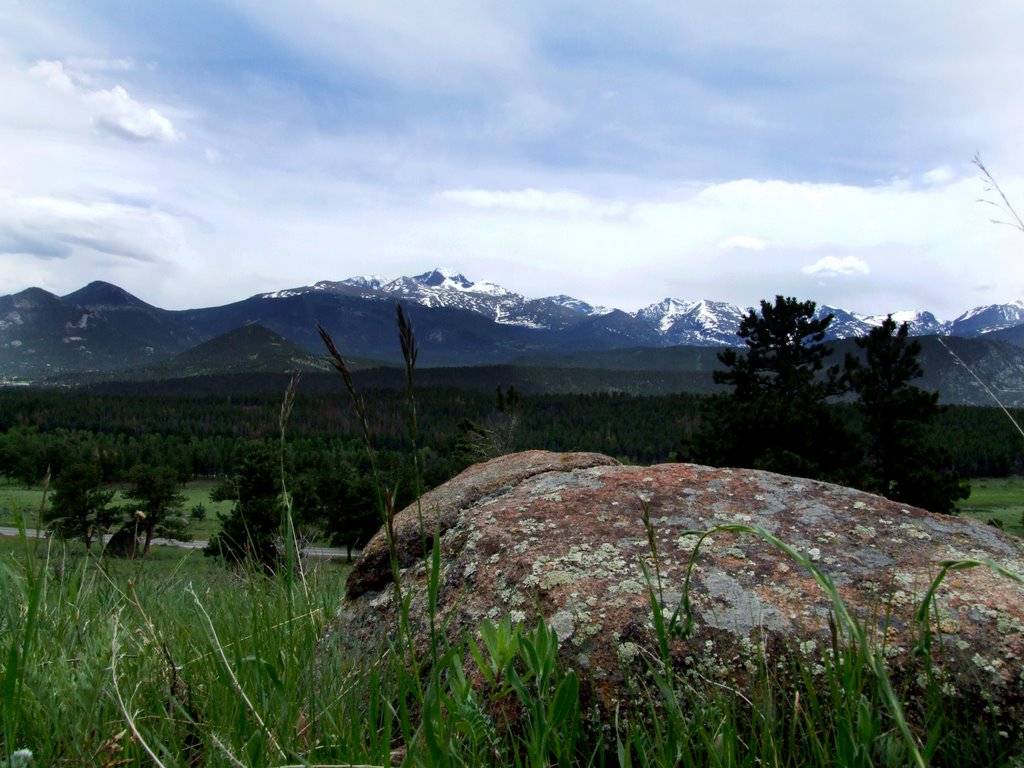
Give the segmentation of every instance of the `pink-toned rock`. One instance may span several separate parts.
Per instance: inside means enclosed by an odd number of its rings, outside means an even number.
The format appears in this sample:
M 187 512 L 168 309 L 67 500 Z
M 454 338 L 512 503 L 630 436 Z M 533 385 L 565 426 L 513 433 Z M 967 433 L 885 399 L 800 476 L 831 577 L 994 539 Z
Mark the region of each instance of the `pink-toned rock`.
M 396 526 L 403 587 L 411 597 L 411 619 L 419 643 L 426 648 L 426 579 L 419 519 L 426 521 L 428 543 L 437 522 L 441 535 L 441 566 L 438 614 L 452 639 L 475 633 L 483 621 L 509 617 L 532 626 L 540 612 L 559 636 L 561 659 L 581 675 L 585 690 L 606 713 L 630 700 L 631 682 L 642 679 L 657 649 L 644 564 L 652 580 L 660 570 L 662 598 L 668 615 L 679 605 L 686 569 L 697 538 L 687 533 L 729 523 L 760 527 L 800 551 L 833 580 L 848 609 L 864 623 L 896 679 L 909 686 L 905 695 L 914 696 L 919 663 L 911 653 L 917 638 L 913 614 L 945 560 L 989 558 L 1015 573 L 1024 573 L 1024 551 L 1019 540 L 975 521 L 930 513 L 848 488 L 752 470 L 717 469 L 693 465 L 625 466 L 598 454 L 559 454 L 535 451 L 506 456 L 470 468 L 398 515 Z M 716 532 L 703 544 L 696 562 L 690 597 L 694 615 L 693 633 L 671 639 L 672 657 L 683 674 L 743 689 L 760 654 L 797 653 L 812 672 L 831 648 L 830 599 L 804 568 L 771 544 L 750 533 Z M 1024 714 L 1024 586 L 986 568 L 951 572 L 938 590 L 932 620 L 934 661 L 953 691 L 972 700 L 990 700 L 1010 713 Z M 392 637 L 397 624 L 386 541 L 378 532 L 350 576 L 340 641 L 372 648 Z M 655 561 L 642 517 L 642 502 L 647 505 L 657 549 Z M 784 677 L 790 665 L 780 664 L 778 674 Z

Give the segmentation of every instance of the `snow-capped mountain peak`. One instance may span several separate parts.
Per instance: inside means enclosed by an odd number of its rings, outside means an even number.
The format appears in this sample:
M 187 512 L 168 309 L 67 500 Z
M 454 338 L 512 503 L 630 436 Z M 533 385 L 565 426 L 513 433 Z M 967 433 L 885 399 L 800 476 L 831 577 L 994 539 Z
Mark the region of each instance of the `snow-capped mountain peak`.
M 385 278 L 378 275 L 360 275 L 348 278 L 339 282 L 338 284 L 367 289 L 375 290 L 379 290 L 386 281 Z M 326 286 L 331 286 L 335 284 L 330 281 L 322 281 L 317 283 L 315 287 Z
M 413 277 L 412 279 L 426 286 L 438 288 L 447 287 L 464 290 L 472 288 L 473 282 L 469 280 L 462 274 L 450 269 L 444 268 L 436 268 L 428 272 Z
M 655 330 L 670 344 L 708 344 L 715 345 L 736 343 L 736 330 L 745 313 L 738 307 L 730 303 L 702 300 L 685 300 L 667 298 L 660 302 L 638 310 L 633 316 Z
M 497 296 L 514 295 L 510 291 L 493 283 L 485 281 L 474 282 L 455 270 L 443 268 L 437 268 L 433 270 L 410 278 L 426 287 L 441 290 L 452 290 L 461 292 Z
M 828 305 L 817 305 L 814 315 L 817 318 L 822 318 L 831 314 L 833 318 L 826 334 L 828 338 L 846 338 L 863 336 L 870 332 L 873 325 L 863 316 L 840 308 L 832 307 Z
M 1019 300 L 1006 304 L 979 306 L 967 311 L 949 323 L 950 334 L 964 336 L 973 336 L 1018 325 L 1024 322 L 1024 301 Z
M 388 280 L 377 275 L 358 275 L 337 282 L 321 281 L 312 286 L 263 294 L 264 298 L 284 299 L 314 292 L 360 293 L 366 299 L 396 299 L 427 307 L 470 311 L 500 325 L 552 331 L 564 331 L 592 319 L 617 315 L 634 322 L 615 331 L 621 336 L 636 335 L 636 344 L 697 345 L 738 345 L 737 329 L 749 311 L 727 302 L 705 300 L 686 300 L 670 297 L 632 313 L 596 306 L 564 294 L 540 298 L 527 298 L 489 281 L 474 281 L 457 270 L 438 267 L 420 274 Z M 908 322 L 911 335 L 938 335 L 975 336 L 1024 324 L 1024 300 L 1013 303 L 975 307 L 951 322 L 941 322 L 930 312 L 919 310 L 893 312 L 892 317 L 898 323 Z M 815 317 L 834 316 L 827 333 L 828 340 L 864 336 L 884 321 L 886 315 L 867 316 L 822 304 L 816 307 Z
M 681 300 L 668 297 L 661 301 L 636 311 L 633 316 L 657 328 L 660 332 L 665 333 L 670 329 L 677 319 L 690 313 L 699 302 Z

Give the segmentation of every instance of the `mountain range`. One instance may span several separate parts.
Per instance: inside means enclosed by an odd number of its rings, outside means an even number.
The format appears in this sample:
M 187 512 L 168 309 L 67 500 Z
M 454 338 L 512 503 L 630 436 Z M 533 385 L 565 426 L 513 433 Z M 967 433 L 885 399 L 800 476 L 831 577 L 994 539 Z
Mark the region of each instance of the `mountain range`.
M 566 359 L 573 356 L 636 348 L 715 347 L 741 344 L 735 330 L 748 310 L 721 301 L 667 299 L 632 312 L 592 305 L 564 294 L 530 299 L 486 281 L 475 282 L 452 270 L 435 269 L 419 275 L 388 280 L 371 275 L 260 294 L 224 306 L 170 311 L 150 305 L 113 284 L 97 281 L 62 297 L 36 287 L 0 298 L 0 381 L 35 381 L 74 373 L 148 370 L 151 377 L 177 371 L 181 376 L 204 367 L 194 361 L 211 359 L 201 346 L 250 326 L 261 326 L 278 340 L 259 334 L 242 344 L 243 335 L 230 336 L 213 346 L 222 355 L 241 344 L 247 349 L 255 343 L 277 345 L 277 352 L 256 365 L 316 367 L 324 351 L 315 324 L 325 325 L 344 354 L 392 365 L 400 360 L 395 328 L 395 302 L 400 301 L 413 322 L 420 350 L 420 366 L 500 365 L 523 359 Z M 946 323 L 926 311 L 896 312 L 893 318 L 909 324 L 912 334 L 996 340 L 1024 346 L 1024 301 L 975 308 Z M 818 314 L 833 313 L 830 340 L 862 336 L 885 318 L 820 305 Z M 227 366 L 233 370 L 253 365 L 252 352 Z M 199 347 L 192 358 L 182 354 Z

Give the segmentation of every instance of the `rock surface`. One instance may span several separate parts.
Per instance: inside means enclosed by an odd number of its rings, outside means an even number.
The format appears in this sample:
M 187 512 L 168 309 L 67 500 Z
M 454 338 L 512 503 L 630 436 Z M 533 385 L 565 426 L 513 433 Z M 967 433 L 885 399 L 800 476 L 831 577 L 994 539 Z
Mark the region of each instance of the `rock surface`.
M 752 470 L 717 469 L 694 465 L 622 466 L 605 455 L 532 451 L 507 456 L 471 467 L 396 517 L 396 541 L 417 638 L 426 647 L 426 580 L 419 520 L 426 520 L 428 541 L 437 520 L 441 544 L 439 614 L 453 639 L 476 632 L 484 619 L 499 620 L 508 615 L 532 627 L 539 612 L 559 636 L 561 658 L 581 676 L 588 696 L 607 714 L 627 700 L 658 651 L 644 566 L 656 584 L 656 565 L 667 615 L 679 604 L 687 567 L 697 539 L 686 532 L 735 523 L 760 527 L 800 551 L 833 580 L 849 611 L 861 621 L 906 695 L 912 697 L 919 665 L 911 653 L 918 636 L 913 615 L 944 560 L 990 558 L 1014 573 L 1024 573 L 1024 552 L 1018 539 L 975 521 L 930 513 L 839 486 Z M 830 600 L 806 569 L 774 546 L 750 533 L 716 531 L 702 545 L 694 568 L 690 597 L 694 616 L 693 633 L 671 640 L 671 654 L 679 670 L 693 679 L 723 683 L 742 691 L 762 654 L 799 654 L 803 668 L 820 674 L 823 655 L 831 651 Z M 933 656 L 953 694 L 999 706 L 1019 723 L 1024 712 L 1024 585 L 982 567 L 950 572 L 937 591 Z M 393 635 L 397 623 L 386 540 L 378 532 L 351 573 L 339 641 L 373 649 Z M 647 507 L 657 549 L 655 559 L 642 515 L 642 501 Z M 793 668 L 779 655 L 778 675 Z

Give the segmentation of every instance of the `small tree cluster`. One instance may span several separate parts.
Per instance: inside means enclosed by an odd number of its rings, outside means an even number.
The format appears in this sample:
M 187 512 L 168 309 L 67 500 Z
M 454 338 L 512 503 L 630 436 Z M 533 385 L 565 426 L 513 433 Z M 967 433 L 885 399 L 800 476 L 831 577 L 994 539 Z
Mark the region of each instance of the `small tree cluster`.
M 90 550 L 95 542 L 103 543 L 105 536 L 114 531 L 120 542 L 128 541 L 118 553 L 135 556 L 135 538 L 140 534 L 144 535 L 143 556 L 148 555 L 154 535 L 176 540 L 189 540 L 187 520 L 179 514 L 186 498 L 181 492 L 181 481 L 174 471 L 168 468 L 139 464 L 132 470 L 130 485 L 123 495 L 129 503 L 121 505 L 112 504 L 116 493 L 103 484 L 102 473 L 96 461 L 87 456 L 80 456 L 68 461 L 54 478 L 52 500 L 43 517 L 48 530 L 61 539 L 80 539 Z
M 131 469 L 129 489 L 123 494 L 129 503 L 124 509 L 130 514 L 129 520 L 134 520 L 133 528 L 144 537 L 142 555 L 148 556 L 154 536 L 185 542 L 191 538 L 188 528 L 188 519 L 182 514 L 186 499 L 181 490 L 181 480 L 172 468 L 140 464 Z
M 697 460 L 721 466 L 750 467 L 853 485 L 910 504 L 941 512 L 951 512 L 957 500 L 966 496 L 967 486 L 951 468 L 951 456 L 932 440 L 931 428 L 940 411 L 936 393 L 924 392 L 911 383 L 923 373 L 917 360 L 921 345 L 908 339 L 908 325 L 897 326 L 891 317 L 856 342 L 864 357 L 863 363 L 848 355 L 843 365 L 825 365 L 833 351 L 822 343 L 833 316 L 815 317 L 815 303 L 777 296 L 773 304 L 762 300 L 760 312 L 750 311 L 737 331 L 747 346 L 745 354 L 729 348 L 718 355 L 724 369 L 715 373 L 715 382 L 731 387 L 730 391 L 708 397 L 702 409 L 702 424 L 694 439 L 693 452 Z M 844 422 L 832 405 L 851 393 L 856 396 L 859 430 Z
M 286 511 L 290 512 L 295 532 L 303 542 L 323 533 L 333 544 L 346 547 L 350 559 L 353 548 L 363 546 L 380 526 L 374 487 L 368 476 L 347 463 L 319 467 L 296 473 L 288 451 L 282 456 L 279 443 L 266 441 L 252 444 L 240 462 L 236 471 L 216 488 L 210 496 L 213 501 L 233 501 L 231 512 L 218 514 L 222 530 L 211 538 L 204 551 L 208 555 L 219 557 L 228 563 L 253 562 L 270 572 L 277 568 L 284 553 Z
M 230 513 L 218 513 L 221 531 L 210 539 L 204 551 L 208 555 L 221 557 L 229 562 L 252 561 L 271 571 L 276 567 L 281 551 L 279 546 L 282 517 L 284 510 L 280 454 L 268 443 L 256 443 L 249 450 L 234 474 L 222 482 L 211 494 L 212 501 L 234 501 Z
M 80 539 L 85 545 L 87 550 L 91 550 L 93 543 L 99 540 L 102 546 L 103 537 L 117 521 L 119 511 L 110 505 L 116 492 L 103 488 L 101 474 L 95 463 L 80 459 L 68 464 L 54 478 L 52 484 L 53 493 L 50 505 L 43 513 L 43 520 L 50 532 L 62 539 Z

